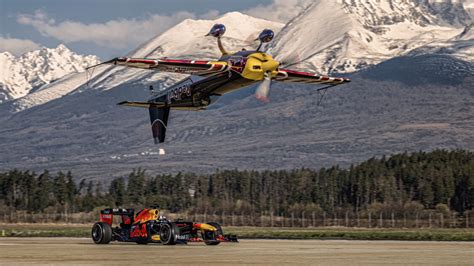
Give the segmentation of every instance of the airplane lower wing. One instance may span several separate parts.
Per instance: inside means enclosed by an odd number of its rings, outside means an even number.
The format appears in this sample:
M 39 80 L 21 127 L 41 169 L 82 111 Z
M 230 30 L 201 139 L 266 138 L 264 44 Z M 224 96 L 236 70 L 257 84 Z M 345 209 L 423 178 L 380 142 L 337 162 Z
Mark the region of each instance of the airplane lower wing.
M 117 104 L 118 105 L 133 107 L 150 108 L 150 107 L 157 108 L 162 108 L 166 106 L 166 104 L 161 102 L 153 102 L 155 103 L 147 102 L 134 102 L 124 101 Z
M 153 70 L 176 73 L 187 74 L 202 76 L 207 76 L 226 71 L 228 68 L 227 62 L 215 61 L 193 60 L 158 59 L 138 58 L 133 58 L 119 57 L 88 68 L 92 68 L 96 66 L 106 64 Z
M 350 79 L 346 78 L 331 77 L 307 72 L 303 72 L 285 69 L 279 69 L 279 73 L 275 78 L 276 81 L 296 83 L 319 84 L 338 85 L 350 82 Z

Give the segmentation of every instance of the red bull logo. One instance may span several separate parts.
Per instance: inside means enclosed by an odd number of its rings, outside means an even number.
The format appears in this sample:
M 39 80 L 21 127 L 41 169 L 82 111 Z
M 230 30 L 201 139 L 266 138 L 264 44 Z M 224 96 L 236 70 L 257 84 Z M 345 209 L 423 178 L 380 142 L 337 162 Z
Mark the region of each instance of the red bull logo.
M 143 209 L 143 210 L 139 212 L 135 215 L 134 222 L 135 223 L 144 223 L 151 220 L 156 220 L 158 217 L 159 211 L 156 209 Z
M 134 238 L 144 238 L 148 236 L 146 225 L 147 224 L 142 224 L 140 225 L 134 226 L 130 234 L 131 237 Z

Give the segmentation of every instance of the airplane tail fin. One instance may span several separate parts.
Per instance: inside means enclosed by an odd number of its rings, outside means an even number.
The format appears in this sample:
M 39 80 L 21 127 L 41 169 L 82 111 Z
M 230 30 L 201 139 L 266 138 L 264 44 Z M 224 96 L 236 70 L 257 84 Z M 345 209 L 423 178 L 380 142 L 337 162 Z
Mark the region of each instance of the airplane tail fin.
M 151 105 L 149 108 L 150 119 L 153 136 L 155 144 L 162 143 L 164 143 L 167 126 L 168 119 L 170 111 L 170 107 L 162 108 L 151 107 Z
M 167 125 L 170 109 L 170 107 L 166 107 L 166 104 L 163 102 L 133 102 L 125 101 L 118 103 L 118 105 L 125 106 L 148 108 L 149 109 L 150 121 L 154 140 L 155 144 L 162 143 L 164 142 L 166 133 Z

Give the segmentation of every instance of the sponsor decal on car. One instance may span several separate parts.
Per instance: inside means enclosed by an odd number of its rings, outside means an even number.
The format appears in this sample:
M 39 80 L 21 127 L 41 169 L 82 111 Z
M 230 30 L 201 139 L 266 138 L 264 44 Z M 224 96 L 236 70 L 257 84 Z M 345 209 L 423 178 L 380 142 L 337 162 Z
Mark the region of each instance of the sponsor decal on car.
M 132 232 L 131 230 L 130 236 L 133 238 L 140 238 L 147 237 L 148 235 L 147 231 L 146 224 L 140 224 L 142 225 L 137 225 L 132 227 Z

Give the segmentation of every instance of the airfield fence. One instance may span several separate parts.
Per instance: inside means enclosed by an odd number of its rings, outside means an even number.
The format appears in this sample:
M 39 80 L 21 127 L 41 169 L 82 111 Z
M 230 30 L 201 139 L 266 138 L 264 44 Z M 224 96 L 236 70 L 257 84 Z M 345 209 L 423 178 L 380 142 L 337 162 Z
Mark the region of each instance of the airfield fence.
M 267 227 L 293 227 L 297 228 L 318 227 L 329 227 L 333 226 L 340 227 L 374 228 L 474 228 L 474 214 L 465 213 L 464 215 L 445 215 L 441 213 L 422 212 L 409 214 L 405 213 L 401 215 L 378 213 L 364 213 L 363 215 L 350 212 L 346 212 L 342 214 L 310 213 L 292 214 L 288 216 L 279 216 L 265 213 L 257 214 L 232 214 L 224 213 L 206 213 L 202 214 L 180 213 L 165 213 L 166 217 L 170 219 L 176 219 L 181 218 L 185 220 L 208 222 L 212 221 L 220 223 L 225 226 L 244 226 Z M 0 215 L 0 223 L 64 223 L 81 224 L 92 223 L 98 220 L 98 212 L 80 213 L 30 213 L 19 211 Z

